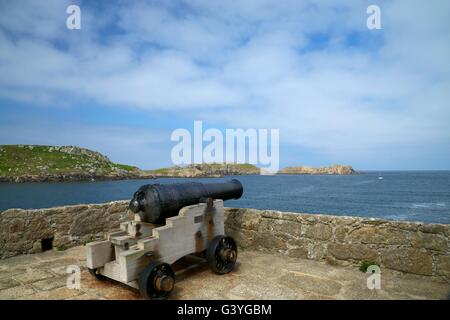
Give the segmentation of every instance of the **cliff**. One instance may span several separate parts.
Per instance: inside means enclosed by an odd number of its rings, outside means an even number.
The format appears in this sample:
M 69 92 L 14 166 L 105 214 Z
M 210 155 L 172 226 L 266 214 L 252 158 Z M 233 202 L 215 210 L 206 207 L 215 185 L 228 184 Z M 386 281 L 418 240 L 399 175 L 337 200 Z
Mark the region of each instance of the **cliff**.
M 111 162 L 107 157 L 98 152 L 83 148 L 72 146 L 61 146 L 21 145 L 0 145 L 0 182 L 35 182 L 58 181 L 108 180 L 130 179 L 137 178 L 153 178 L 152 175 L 136 167 Z
M 287 167 L 282 169 L 277 173 L 282 174 L 294 174 L 301 175 L 299 174 L 321 175 L 335 174 L 338 175 L 348 175 L 357 173 L 352 167 L 348 165 L 333 165 L 328 167 L 317 167 L 299 166 Z
M 184 177 L 188 178 L 197 177 L 221 177 L 227 175 L 260 175 L 260 169 L 254 165 L 248 164 L 225 164 L 214 163 L 210 164 L 194 164 L 186 166 L 177 166 L 148 171 L 153 175 L 157 177 Z

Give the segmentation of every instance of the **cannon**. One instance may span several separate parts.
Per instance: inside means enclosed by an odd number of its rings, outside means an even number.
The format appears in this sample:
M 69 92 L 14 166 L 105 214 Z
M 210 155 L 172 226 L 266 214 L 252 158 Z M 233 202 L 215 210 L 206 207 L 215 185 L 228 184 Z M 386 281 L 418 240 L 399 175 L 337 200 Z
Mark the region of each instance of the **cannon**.
M 183 207 L 203 202 L 208 198 L 225 200 L 234 199 L 239 199 L 243 193 L 243 189 L 242 185 L 236 178 L 230 181 L 222 183 L 201 183 L 197 182 L 168 184 L 150 184 L 142 186 L 135 193 L 130 203 L 129 207 L 132 212 L 139 214 L 142 221 L 152 223 L 162 223 L 164 219 L 178 214 L 179 210 Z
M 212 270 L 218 274 L 226 274 L 233 270 L 237 257 L 238 249 L 234 239 L 224 234 L 224 218 L 223 201 L 231 199 L 239 199 L 243 193 L 242 183 L 234 179 L 226 182 L 212 183 L 202 183 L 196 182 L 169 184 L 149 184 L 141 186 L 134 194 L 129 204 L 129 209 L 134 215 L 134 220 L 121 223 L 120 229 L 106 234 L 105 240 L 92 242 L 86 245 L 87 267 L 92 275 L 100 280 L 108 278 L 124 283 L 139 290 L 143 297 L 149 299 L 165 299 L 170 295 L 175 283 L 175 274 L 172 264 L 188 255 L 200 257 L 205 260 Z

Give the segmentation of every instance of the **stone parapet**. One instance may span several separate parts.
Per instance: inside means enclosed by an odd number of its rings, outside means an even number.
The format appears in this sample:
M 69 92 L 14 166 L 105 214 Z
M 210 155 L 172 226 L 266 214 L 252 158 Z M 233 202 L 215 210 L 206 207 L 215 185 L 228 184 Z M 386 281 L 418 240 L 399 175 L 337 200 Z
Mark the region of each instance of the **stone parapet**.
M 266 210 L 225 208 L 225 223 L 226 233 L 236 239 L 240 247 L 246 249 L 259 250 L 293 257 L 316 260 L 339 265 L 357 265 L 364 261 L 375 261 L 382 267 L 407 273 L 430 276 L 450 281 L 450 225 L 392 221 L 365 218 L 283 212 Z M 63 249 L 80 245 L 103 237 L 106 232 L 119 228 L 120 223 L 133 218 L 133 214 L 127 210 L 128 201 L 117 201 L 103 204 L 65 206 L 43 209 L 10 209 L 0 213 L 0 258 L 6 258 L 22 254 L 35 253 L 51 248 Z
M 450 225 L 392 221 L 365 218 L 296 213 L 262 210 L 226 208 L 226 233 L 234 237 L 242 248 L 282 254 L 292 257 L 326 261 L 327 263 L 341 265 L 358 265 L 364 261 L 376 262 L 382 267 L 407 273 L 437 277 L 449 282 L 450 278 Z

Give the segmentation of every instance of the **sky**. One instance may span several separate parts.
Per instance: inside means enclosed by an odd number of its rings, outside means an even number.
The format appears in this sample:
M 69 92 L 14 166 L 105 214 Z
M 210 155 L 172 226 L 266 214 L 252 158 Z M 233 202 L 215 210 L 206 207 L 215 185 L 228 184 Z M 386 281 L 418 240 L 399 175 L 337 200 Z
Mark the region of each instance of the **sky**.
M 450 170 L 450 1 L 343 1 L 277 0 L 103 1 L 48 0 L 44 1 L 0 0 L 0 144 L 77 145 L 102 152 L 115 162 L 130 164 L 149 169 L 171 165 L 171 150 L 175 144 L 169 137 L 176 128 L 193 129 L 194 120 L 202 120 L 205 128 L 280 129 L 280 167 L 295 165 L 325 166 L 337 163 L 348 164 L 359 170 Z M 81 10 L 81 30 L 69 30 L 66 26 L 67 6 L 77 4 Z M 368 5 L 377 4 L 381 10 L 381 30 L 369 30 L 366 25 Z

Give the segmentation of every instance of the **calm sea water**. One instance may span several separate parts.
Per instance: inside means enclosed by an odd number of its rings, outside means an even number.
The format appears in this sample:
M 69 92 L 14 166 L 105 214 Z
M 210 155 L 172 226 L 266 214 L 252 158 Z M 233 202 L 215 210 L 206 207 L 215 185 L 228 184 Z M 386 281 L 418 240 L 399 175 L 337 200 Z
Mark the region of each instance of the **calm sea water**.
M 284 211 L 356 216 L 441 223 L 450 223 L 450 171 L 428 172 L 369 172 L 346 176 L 310 176 L 306 175 L 252 176 L 242 176 L 219 178 L 185 179 L 166 178 L 154 180 L 132 180 L 116 181 L 12 184 L 0 183 L 0 210 L 11 208 L 41 208 L 62 205 L 86 203 L 98 203 L 116 200 L 129 199 L 139 186 L 148 183 L 170 183 L 188 181 L 221 181 L 233 178 L 239 179 L 244 186 L 244 196 L 238 200 L 227 201 L 226 205 L 232 207 L 245 207 L 261 209 L 271 209 Z

